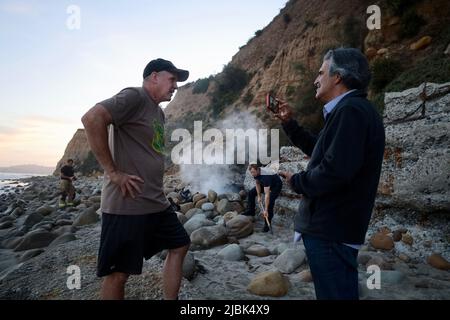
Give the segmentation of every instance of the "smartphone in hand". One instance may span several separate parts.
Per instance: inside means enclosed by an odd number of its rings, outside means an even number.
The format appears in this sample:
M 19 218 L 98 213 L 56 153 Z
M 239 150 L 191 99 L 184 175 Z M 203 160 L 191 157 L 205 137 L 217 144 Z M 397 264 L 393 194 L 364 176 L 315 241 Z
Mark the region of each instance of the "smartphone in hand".
M 272 112 L 276 114 L 280 111 L 279 110 L 280 101 L 274 97 L 271 93 L 268 93 L 266 96 L 266 107 Z

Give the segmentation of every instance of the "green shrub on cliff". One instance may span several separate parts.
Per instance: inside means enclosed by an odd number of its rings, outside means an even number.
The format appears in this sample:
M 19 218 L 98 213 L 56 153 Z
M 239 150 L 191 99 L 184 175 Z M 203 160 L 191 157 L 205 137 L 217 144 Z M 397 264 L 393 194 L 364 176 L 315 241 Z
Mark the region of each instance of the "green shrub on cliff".
M 211 108 L 213 112 L 213 116 L 216 117 L 221 113 L 226 106 L 230 105 L 238 99 L 242 91 L 246 86 L 251 78 L 247 73 L 247 72 L 238 67 L 228 64 L 230 65 L 225 66 L 222 72 L 216 79 L 216 86 L 214 90 L 211 95 Z
M 204 93 L 208 90 L 210 81 L 210 78 L 204 78 L 196 81 L 192 90 L 192 93 L 195 94 L 200 94 Z

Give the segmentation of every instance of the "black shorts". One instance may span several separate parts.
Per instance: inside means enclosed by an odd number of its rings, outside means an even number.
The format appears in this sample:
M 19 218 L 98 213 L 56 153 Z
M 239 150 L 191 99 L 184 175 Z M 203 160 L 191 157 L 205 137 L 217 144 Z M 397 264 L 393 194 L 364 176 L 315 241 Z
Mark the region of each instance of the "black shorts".
M 142 215 L 121 215 L 102 213 L 102 226 L 97 268 L 97 276 L 102 277 L 108 275 L 114 272 L 119 272 L 129 274 L 142 274 L 143 258 L 148 259 L 157 253 L 165 249 L 173 249 L 185 246 L 190 244 L 190 238 L 182 225 L 179 221 L 175 212 L 170 207 L 162 212 Z

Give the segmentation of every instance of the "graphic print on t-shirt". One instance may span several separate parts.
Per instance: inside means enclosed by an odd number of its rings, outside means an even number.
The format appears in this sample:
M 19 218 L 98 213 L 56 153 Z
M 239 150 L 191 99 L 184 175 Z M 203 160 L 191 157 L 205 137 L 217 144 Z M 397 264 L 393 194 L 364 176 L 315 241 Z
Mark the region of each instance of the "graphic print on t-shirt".
M 155 151 L 161 154 L 164 154 L 165 141 L 164 140 L 164 126 L 159 122 L 155 119 L 153 121 L 153 127 L 154 135 L 152 143 L 152 146 Z

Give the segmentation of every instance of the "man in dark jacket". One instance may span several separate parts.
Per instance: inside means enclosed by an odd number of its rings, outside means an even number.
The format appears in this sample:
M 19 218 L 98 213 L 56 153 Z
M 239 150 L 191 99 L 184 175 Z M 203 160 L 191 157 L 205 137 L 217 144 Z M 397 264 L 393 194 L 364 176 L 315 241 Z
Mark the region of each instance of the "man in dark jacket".
M 341 48 L 330 51 L 326 54 L 314 84 L 316 88 L 316 98 L 325 103 L 324 110 L 325 126 L 317 136 L 311 134 L 292 120 L 292 111 L 286 103 L 282 103 L 278 116 L 282 121 L 283 128 L 292 142 L 311 158 L 306 170 L 299 173 L 279 172 L 290 184 L 294 191 L 303 195 L 299 210 L 295 217 L 294 227 L 297 234 L 302 235 L 318 299 L 359 299 L 358 282 L 357 259 L 358 250 L 364 242 L 378 186 L 385 143 L 384 127 L 381 118 L 373 106 L 366 98 L 366 91 L 371 77 L 367 60 L 358 49 Z

